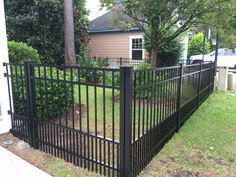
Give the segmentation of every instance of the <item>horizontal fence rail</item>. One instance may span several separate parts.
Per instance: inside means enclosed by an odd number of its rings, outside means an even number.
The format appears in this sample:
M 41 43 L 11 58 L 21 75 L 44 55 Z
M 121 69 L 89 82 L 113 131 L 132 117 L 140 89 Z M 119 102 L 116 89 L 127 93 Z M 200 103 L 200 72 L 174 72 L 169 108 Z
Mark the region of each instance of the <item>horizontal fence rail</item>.
M 184 123 L 191 115 L 207 98 L 213 91 L 215 63 L 205 63 L 186 65 L 181 64 L 177 66 L 141 70 L 135 69 L 131 66 L 123 66 L 119 68 L 90 68 L 75 66 L 51 66 L 26 62 L 22 64 L 10 64 L 4 63 L 9 88 L 10 106 L 10 112 L 12 123 L 11 133 L 29 143 L 32 147 L 61 158 L 76 165 L 106 176 L 136 177 L 167 141 Z
M 135 70 L 136 69 L 137 69 L 140 64 L 145 62 L 146 63 L 151 63 L 151 60 L 148 58 L 140 59 L 140 60 L 129 58 L 121 58 L 123 57 L 118 58 L 114 58 L 104 57 L 106 58 L 98 57 L 93 57 L 95 58 L 91 58 L 91 60 L 100 61 L 107 61 L 108 66 L 111 68 L 118 68 L 121 66 L 133 66 Z M 211 63 L 208 61 L 198 60 L 182 59 L 176 60 L 167 59 L 163 60 L 159 60 L 156 62 L 156 66 L 159 67 L 169 67 L 178 65 L 183 64 L 190 65 L 194 64 L 207 63 Z

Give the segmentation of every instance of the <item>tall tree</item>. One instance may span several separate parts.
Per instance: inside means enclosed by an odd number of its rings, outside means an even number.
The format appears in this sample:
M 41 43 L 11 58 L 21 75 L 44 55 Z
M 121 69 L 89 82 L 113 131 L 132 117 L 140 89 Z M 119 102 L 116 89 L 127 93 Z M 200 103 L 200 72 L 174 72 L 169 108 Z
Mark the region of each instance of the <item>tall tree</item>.
M 8 39 L 13 40 L 20 42 L 24 42 L 38 50 L 42 62 L 52 64 L 61 64 L 65 62 L 64 51 L 64 34 L 63 11 L 63 4 L 61 0 L 23 0 L 17 1 L 9 0 L 5 0 L 6 20 Z M 87 28 L 88 24 L 87 11 L 85 7 L 85 0 L 75 0 L 74 9 L 75 33 L 75 41 L 76 55 L 81 56 L 87 43 Z
M 89 14 L 87 9 L 86 8 L 86 1 L 88 0 L 75 0 L 73 1 L 74 5 L 74 12 L 75 30 L 76 28 L 75 35 L 75 45 L 76 59 L 78 60 L 82 57 L 83 57 L 87 50 L 86 50 L 89 39 L 88 36 L 88 27 L 89 21 L 88 16 Z
M 73 8 L 73 0 L 64 0 L 64 23 L 65 29 L 64 34 L 64 38 L 65 44 L 64 42 L 65 48 L 65 64 L 68 65 L 72 65 L 76 64 L 75 49 L 75 40 L 74 33 L 75 35 L 74 29 L 74 25 Z
M 228 1 L 222 2 L 214 8 L 217 10 L 214 12 L 210 12 L 204 15 L 195 26 L 191 28 L 191 30 L 197 32 L 201 31 L 205 32 L 209 29 L 211 29 L 211 37 L 214 38 L 216 37 L 217 30 L 220 37 L 219 43 L 220 41 L 219 47 L 236 48 L 236 0 L 230 0 Z
M 231 0 L 230 3 L 225 3 L 223 6 L 219 7 L 219 11 L 216 15 L 214 14 L 211 15 L 213 16 L 211 21 L 209 21 L 213 30 L 218 31 L 220 38 L 220 42 L 219 46 L 222 47 L 232 48 L 236 48 L 236 0 Z
M 152 66 L 156 66 L 156 62 L 160 54 L 160 48 L 166 45 L 171 41 L 175 39 L 182 33 L 188 30 L 193 24 L 198 23 L 199 19 L 205 14 L 211 12 L 215 12 L 215 7 L 221 3 L 230 0 L 202 0 L 198 1 L 194 0 L 144 0 L 140 1 L 134 0 L 119 0 L 121 1 L 113 0 L 100 0 L 103 6 L 105 6 L 111 9 L 117 9 L 132 18 L 134 23 L 140 27 L 140 29 L 144 30 L 145 35 L 148 35 L 151 39 L 151 43 L 152 47 L 151 54 L 152 55 L 151 60 Z M 147 28 L 151 31 L 149 34 L 146 32 Z

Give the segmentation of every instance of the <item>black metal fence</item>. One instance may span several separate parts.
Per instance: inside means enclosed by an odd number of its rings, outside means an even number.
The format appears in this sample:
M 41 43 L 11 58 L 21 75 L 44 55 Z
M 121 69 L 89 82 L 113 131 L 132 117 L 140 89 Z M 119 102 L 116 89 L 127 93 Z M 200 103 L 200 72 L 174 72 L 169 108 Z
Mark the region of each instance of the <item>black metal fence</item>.
M 74 66 L 52 66 L 40 65 L 27 62 L 23 64 L 11 64 L 3 63 L 6 67 L 6 76 L 8 81 L 11 109 L 9 113 L 12 119 L 12 126 L 11 133 L 27 142 L 33 147 L 54 155 L 74 164 L 107 176 L 119 176 L 124 177 L 137 176 L 148 163 L 154 155 L 171 136 L 184 122 L 213 91 L 214 73 L 214 63 L 189 65 L 143 70 L 135 70 L 131 67 L 123 66 L 118 69 L 94 68 L 86 68 Z
M 123 58 L 119 57 L 121 58 L 107 58 L 109 65 L 110 68 L 119 68 L 121 66 L 133 66 L 135 69 L 141 63 L 145 62 L 149 63 L 151 62 L 150 59 L 146 58 L 142 60 L 134 60 L 131 58 Z M 180 60 L 158 60 L 156 64 L 159 67 L 166 67 L 175 66 L 181 64 L 186 64 L 188 65 L 193 64 L 208 63 L 210 62 L 205 62 L 201 60 L 196 60 L 182 59 Z M 96 60 L 96 58 L 92 58 L 95 60 Z
M 128 109 L 132 109 L 132 125 L 129 125 L 132 130 L 132 143 L 129 144 L 129 149 L 132 149 L 132 154 L 130 157 L 130 168 L 132 171 L 133 176 L 137 176 L 145 166 L 146 166 L 153 156 L 164 144 L 183 124 L 199 106 L 213 91 L 214 73 L 214 63 L 209 63 L 207 64 L 183 65 L 179 66 L 146 70 L 138 70 L 134 71 L 133 95 L 132 106 Z
M 131 58 L 108 58 L 108 60 L 110 68 L 119 68 L 121 66 L 130 66 L 137 67 L 140 63 L 145 62 L 143 61 L 149 62 L 149 59 L 138 60 L 134 60 Z

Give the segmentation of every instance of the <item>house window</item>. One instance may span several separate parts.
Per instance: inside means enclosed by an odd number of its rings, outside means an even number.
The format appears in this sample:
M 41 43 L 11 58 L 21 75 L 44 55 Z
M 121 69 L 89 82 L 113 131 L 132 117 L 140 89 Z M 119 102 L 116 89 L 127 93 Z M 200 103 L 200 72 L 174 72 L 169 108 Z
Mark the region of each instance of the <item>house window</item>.
M 144 49 L 144 40 L 142 36 L 131 36 L 130 39 L 130 58 L 133 60 L 140 60 L 144 59 L 145 50 Z

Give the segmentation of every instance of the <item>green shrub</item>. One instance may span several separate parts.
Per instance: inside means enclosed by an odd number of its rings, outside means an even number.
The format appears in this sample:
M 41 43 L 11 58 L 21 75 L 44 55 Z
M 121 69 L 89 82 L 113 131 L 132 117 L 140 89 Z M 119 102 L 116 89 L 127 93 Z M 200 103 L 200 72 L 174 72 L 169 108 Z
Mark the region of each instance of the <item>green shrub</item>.
M 40 55 L 42 63 L 53 64 L 60 64 L 64 63 L 64 41 L 63 4 L 61 0 L 8 0 L 4 1 L 6 16 L 6 24 L 8 35 L 8 39 L 11 40 L 21 41 L 26 43 L 36 49 L 37 49 Z M 85 6 L 86 0 L 78 0 L 74 2 L 74 8 L 75 36 L 75 46 L 76 54 L 80 55 L 85 48 L 88 40 L 87 37 L 88 14 Z
M 55 80 L 60 79 L 58 80 L 64 81 L 64 79 L 70 81 L 70 73 L 67 74 L 68 71 L 58 70 L 58 77 L 56 68 L 46 68 L 46 78 L 50 79 L 46 81 L 40 80 L 35 81 L 36 87 L 36 94 L 37 104 L 39 109 L 37 111 L 38 115 L 42 118 L 52 118 L 66 113 L 72 105 L 72 99 L 73 95 L 71 85 L 70 83 L 64 83 L 62 82 L 58 83 L 49 81 L 52 79 Z M 35 77 L 39 77 L 38 71 L 39 70 L 35 71 Z M 39 71 L 43 74 L 44 70 L 42 67 Z M 45 75 L 44 75 L 40 77 L 45 77 Z M 65 74 L 67 76 L 64 78 Z
M 92 59 L 91 60 L 85 52 L 83 55 L 83 56 L 78 58 L 77 56 L 77 60 L 80 67 L 95 67 L 95 63 Z
M 30 60 L 34 62 L 35 63 L 40 63 L 40 57 L 36 49 L 33 48 L 22 42 L 10 41 L 9 40 L 8 45 L 9 59 L 10 63 L 15 63 L 20 64 L 24 63 L 24 61 Z
M 143 70 L 144 69 L 151 69 L 152 67 L 150 63 L 146 62 L 141 62 L 141 63 L 137 65 L 137 69 Z
M 115 73 L 114 78 L 114 85 L 116 86 L 120 86 L 120 73 Z
M 209 53 L 211 49 L 211 47 L 210 43 L 206 38 L 205 45 L 204 47 L 204 34 L 202 33 L 196 33 L 198 34 L 194 34 L 191 39 L 189 43 L 188 50 L 188 57 L 193 56 L 191 55 L 205 54 Z
M 146 74 L 149 72 L 145 72 L 146 69 L 146 71 L 151 69 L 152 68 L 151 64 L 150 64 L 146 62 L 143 62 L 141 63 L 137 66 L 138 71 L 139 70 L 144 70 L 142 71 L 136 72 L 138 73 L 134 75 L 134 77 L 136 84 L 137 87 L 141 87 L 147 85 L 151 83 L 153 79 L 151 75 L 149 74 L 150 75 Z M 142 89 L 137 93 L 139 93 L 138 97 L 144 99 L 146 99 L 149 95 L 150 97 L 150 91 L 148 92 L 147 90 L 143 89 Z
M 60 83 L 55 82 L 51 82 L 50 79 L 60 80 L 64 80 L 64 70 L 59 70 L 57 76 L 57 71 L 54 67 L 53 69 L 47 68 L 44 71 L 44 68 L 35 68 L 35 78 L 39 77 L 40 72 L 40 78 L 46 78 L 50 80 L 40 80 L 36 79 L 35 82 L 36 104 L 37 106 L 37 116 L 41 119 L 48 119 L 56 117 L 68 111 L 71 106 L 72 95 L 71 85 L 67 83 L 59 82 Z M 12 82 L 14 106 L 15 113 L 25 116 L 27 115 L 26 94 L 26 84 L 24 76 L 24 71 L 20 72 L 20 66 L 12 66 Z M 65 71 L 67 81 L 70 79 L 69 75 Z M 46 72 L 46 77 L 45 75 Z
M 171 41 L 167 44 L 158 46 L 157 61 L 156 60 L 157 67 L 173 66 L 177 64 L 179 60 L 183 50 L 182 46 L 179 39 L 178 38 Z M 150 36 L 151 32 L 147 27 L 146 32 L 147 32 L 145 36 L 145 46 L 146 50 L 150 53 L 152 52 L 152 40 Z M 175 30 L 173 29 L 174 27 L 165 33 L 167 33 L 167 35 L 172 35 Z
M 137 84 L 139 84 L 141 86 L 147 85 L 149 81 L 150 82 L 153 79 L 151 75 L 149 74 L 150 75 L 146 74 L 149 72 L 145 72 L 146 69 L 146 71 L 151 69 L 152 68 L 151 64 L 150 64 L 146 62 L 144 62 L 140 63 L 137 67 L 138 70 L 145 70 L 143 71 L 138 72 L 138 73 L 134 79 L 136 79 Z
M 173 40 L 166 46 L 161 48 L 161 51 L 158 57 L 159 61 L 157 63 L 159 64 L 156 66 L 161 67 L 173 66 L 177 65 L 181 55 L 183 49 L 181 43 L 180 44 L 179 40 Z
M 81 67 L 85 67 L 100 68 L 106 68 L 109 66 L 109 62 L 108 60 L 110 59 L 106 58 L 102 58 L 100 57 L 96 59 L 93 59 L 89 58 L 88 54 L 86 53 L 84 53 L 83 56 L 78 58 L 77 61 L 78 59 L 78 63 Z
M 109 67 L 109 58 L 99 58 L 95 60 L 95 63 L 96 67 L 101 68 L 105 68 Z
M 159 96 L 165 97 L 164 96 L 168 95 L 169 99 L 174 98 L 172 99 L 176 98 L 176 92 L 173 88 L 173 87 L 177 87 L 176 83 L 174 83 L 167 80 L 173 77 L 168 74 L 170 73 L 158 71 L 160 73 L 158 73 L 154 70 L 150 69 L 152 68 L 151 64 L 145 62 L 138 65 L 137 69 L 141 70 L 142 71 L 138 71 L 134 76 L 135 81 L 136 83 L 136 87 L 146 87 L 136 91 L 136 96 L 142 99 L 148 99 L 152 101 L 156 100 L 155 99 L 154 95 L 158 96 L 157 95 L 156 90 L 159 90 Z M 163 82 L 163 81 L 167 81 L 168 82 Z
M 109 65 L 108 59 L 106 58 L 91 59 L 86 55 L 84 55 L 84 56 L 79 59 L 78 58 L 78 62 L 80 66 L 80 67 L 93 68 L 107 68 Z M 103 72 L 98 70 L 97 69 L 96 74 L 94 69 L 81 69 L 81 75 L 80 75 L 82 80 L 92 83 L 98 83 L 102 81 L 103 77 Z

